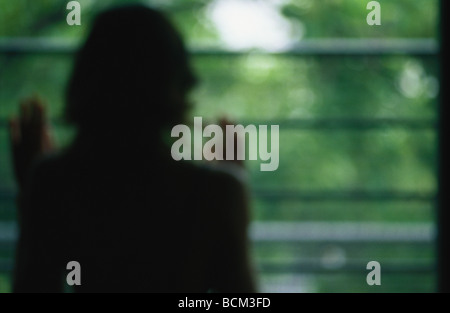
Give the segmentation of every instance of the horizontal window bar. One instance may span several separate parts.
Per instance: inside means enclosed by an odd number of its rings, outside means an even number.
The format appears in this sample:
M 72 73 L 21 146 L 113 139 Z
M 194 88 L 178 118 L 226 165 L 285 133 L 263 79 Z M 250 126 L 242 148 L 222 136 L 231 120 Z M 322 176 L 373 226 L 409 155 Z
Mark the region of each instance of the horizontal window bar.
M 258 242 L 318 242 L 337 243 L 366 242 L 371 243 L 375 242 L 394 243 L 421 243 L 419 242 L 430 243 L 435 239 L 435 230 L 434 225 L 430 223 L 392 222 L 252 222 L 250 230 L 250 236 L 253 241 Z
M 294 119 L 287 119 L 255 120 L 246 119 L 244 120 L 236 120 L 235 123 L 246 125 L 279 125 L 281 130 L 362 130 L 393 129 L 403 129 L 412 131 L 435 130 L 437 129 L 437 123 L 434 119 L 412 118 L 296 118 Z M 52 125 L 57 127 L 64 126 L 65 124 L 62 119 L 52 119 Z M 8 122 L 6 118 L 0 118 L 0 127 L 8 127 Z M 204 121 L 203 124 L 216 123 L 215 121 Z
M 262 273 L 269 274 L 297 273 L 331 274 L 356 274 L 361 275 L 362 273 L 366 274 L 370 271 L 366 271 L 366 264 L 363 263 L 349 262 L 337 268 L 327 268 L 321 265 L 320 259 L 315 262 L 292 262 L 288 263 L 278 262 L 262 262 L 257 265 L 258 271 Z M 383 274 L 425 274 L 432 273 L 437 269 L 431 264 L 392 264 L 383 263 L 381 265 Z
M 371 130 L 393 128 L 412 130 L 428 130 L 437 128 L 437 123 L 434 119 L 412 118 L 306 118 L 297 118 L 295 119 L 282 119 L 278 120 L 274 119 L 266 121 L 256 121 L 252 120 L 239 122 L 245 125 L 251 124 L 260 125 L 280 125 L 280 129 L 295 129 L 318 130 L 334 130 L 339 129 L 344 130 Z
M 413 192 L 386 190 L 377 191 L 355 190 L 342 191 L 340 190 L 315 190 L 307 191 L 285 190 L 261 189 L 254 189 L 250 192 L 255 198 L 256 200 L 271 201 L 308 201 L 312 202 L 317 201 L 412 201 L 431 202 L 436 200 L 436 194 L 433 192 Z M 16 193 L 12 190 L 2 189 L 4 190 L 0 190 L 0 200 L 4 200 L 15 201 Z
M 388 190 L 373 191 L 359 190 L 347 190 L 349 191 L 333 190 L 305 191 L 289 190 L 258 189 L 255 189 L 251 192 L 255 198 L 267 201 L 331 201 L 411 201 L 430 202 L 436 200 L 436 194 L 429 192 L 412 192 Z
M 299 262 L 299 263 L 263 262 L 257 265 L 258 272 L 265 274 L 299 273 L 324 274 L 340 274 L 344 273 L 349 274 L 357 274 L 359 275 L 369 273 L 366 269 L 366 264 L 350 263 L 338 268 L 326 268 L 320 265 L 320 263 L 316 264 Z M 433 265 L 425 264 L 410 264 L 406 265 L 388 264 L 382 263 L 382 272 L 386 274 L 425 274 L 432 273 L 436 270 Z M 13 268 L 13 259 L 8 259 L 6 260 L 0 260 L 0 272 L 10 272 Z
M 305 39 L 291 45 L 289 48 L 275 51 L 267 50 L 231 50 L 226 48 L 210 46 L 210 47 L 192 46 L 189 50 L 193 55 L 206 56 L 233 56 L 246 55 L 250 53 L 261 54 L 301 56 L 366 56 L 399 55 L 432 56 L 439 54 L 439 46 L 436 40 L 429 38 L 406 39 L 404 38 L 382 39 L 371 39 L 337 38 L 335 39 Z M 0 54 L 21 54 L 32 53 L 67 54 L 75 52 L 79 44 L 76 40 L 45 38 L 0 38 Z
M 422 243 L 431 243 L 435 238 L 435 226 L 431 223 L 420 222 L 415 223 L 409 222 L 279 222 L 253 221 L 251 224 L 249 235 L 253 242 L 275 242 L 279 243 L 286 242 L 300 242 L 353 243 Z M 17 239 L 17 224 L 14 222 L 0 222 L 0 243 L 6 245 L 14 243 Z

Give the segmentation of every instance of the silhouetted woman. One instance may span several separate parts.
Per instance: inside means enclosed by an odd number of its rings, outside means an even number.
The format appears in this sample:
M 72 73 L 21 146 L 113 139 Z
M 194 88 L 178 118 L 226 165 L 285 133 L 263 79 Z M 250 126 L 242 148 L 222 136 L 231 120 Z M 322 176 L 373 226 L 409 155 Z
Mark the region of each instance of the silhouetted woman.
M 75 292 L 251 292 L 255 290 L 251 272 L 246 231 L 249 220 L 247 199 L 243 182 L 236 176 L 226 171 L 184 161 L 176 162 L 171 158 L 169 141 L 171 127 L 181 122 L 188 108 L 187 95 L 195 82 L 181 38 L 162 13 L 142 6 L 129 6 L 109 10 L 99 15 L 87 40 L 77 56 L 67 92 L 67 117 L 77 126 L 78 132 L 73 144 L 66 150 L 48 155 L 51 145 L 46 127 L 43 107 L 37 99 L 28 100 L 22 106 L 20 119 L 12 120 L 11 129 L 16 174 L 20 188 L 19 222 L 20 230 L 14 278 L 14 292 L 57 292 L 63 290 L 67 275 L 72 269 L 66 269 L 68 262 L 77 261 L 81 267 L 81 285 L 75 286 Z

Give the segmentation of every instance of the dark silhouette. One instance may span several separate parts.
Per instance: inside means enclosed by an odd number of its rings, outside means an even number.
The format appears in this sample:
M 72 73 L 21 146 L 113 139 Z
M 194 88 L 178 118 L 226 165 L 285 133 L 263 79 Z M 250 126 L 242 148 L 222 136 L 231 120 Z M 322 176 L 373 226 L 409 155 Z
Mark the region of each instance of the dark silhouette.
M 21 119 L 12 121 L 11 128 L 16 174 L 20 187 L 19 220 L 20 232 L 15 269 L 14 292 L 58 292 L 64 289 L 68 261 L 78 261 L 81 266 L 81 286 L 75 286 L 75 292 L 255 292 L 251 270 L 246 232 L 249 218 L 245 185 L 238 177 L 219 167 L 174 161 L 170 153 L 170 128 L 182 121 L 188 109 L 187 94 L 196 83 L 181 37 L 161 13 L 143 6 L 128 6 L 108 10 L 98 16 L 90 34 L 77 56 L 67 91 L 67 118 L 79 128 L 76 138 L 67 150 L 50 155 L 51 142 L 45 123 L 44 108 L 36 98 L 22 104 Z

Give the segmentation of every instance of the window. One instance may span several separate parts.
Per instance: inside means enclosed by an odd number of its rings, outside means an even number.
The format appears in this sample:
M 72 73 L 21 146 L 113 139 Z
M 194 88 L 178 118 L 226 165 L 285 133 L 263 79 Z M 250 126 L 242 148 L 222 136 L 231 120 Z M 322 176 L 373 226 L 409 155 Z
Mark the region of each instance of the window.
M 264 0 L 158 1 L 147 2 L 166 11 L 186 37 L 201 84 L 191 97 L 197 106 L 191 114 L 213 120 L 225 114 L 238 123 L 280 124 L 280 166 L 275 172 L 259 172 L 259 162 L 246 162 L 250 172 L 253 207 L 253 221 L 250 234 L 262 291 L 273 292 L 430 292 L 436 290 L 435 247 L 435 200 L 437 188 L 437 116 L 439 91 L 437 45 L 438 1 L 381 0 L 381 26 L 369 26 L 366 22 L 368 1 L 354 0 Z M 79 1 L 82 8 L 82 26 L 67 26 L 65 4 L 54 5 L 54 1 L 0 1 L 0 292 L 10 291 L 12 261 L 17 231 L 15 224 L 15 191 L 8 146 L 7 118 L 16 112 L 20 99 L 36 92 L 46 99 L 60 146 L 70 142 L 71 131 L 61 120 L 64 87 L 72 62 L 71 56 L 80 39 L 87 33 L 89 22 L 98 11 L 107 6 L 131 1 Z M 382 285 L 375 288 L 366 284 L 366 264 L 373 260 L 381 263 Z

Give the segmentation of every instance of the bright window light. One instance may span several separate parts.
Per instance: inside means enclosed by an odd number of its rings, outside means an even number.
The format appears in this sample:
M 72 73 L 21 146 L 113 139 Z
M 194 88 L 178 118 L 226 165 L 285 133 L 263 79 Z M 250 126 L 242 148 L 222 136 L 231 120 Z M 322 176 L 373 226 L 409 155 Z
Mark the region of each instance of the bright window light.
M 244 49 L 257 48 L 265 50 L 274 51 L 282 50 L 288 48 L 292 40 L 293 29 L 288 20 L 281 15 L 276 1 L 242 0 L 215 0 L 210 5 L 208 9 L 208 16 L 216 27 L 219 33 L 221 39 L 226 46 L 232 49 Z

